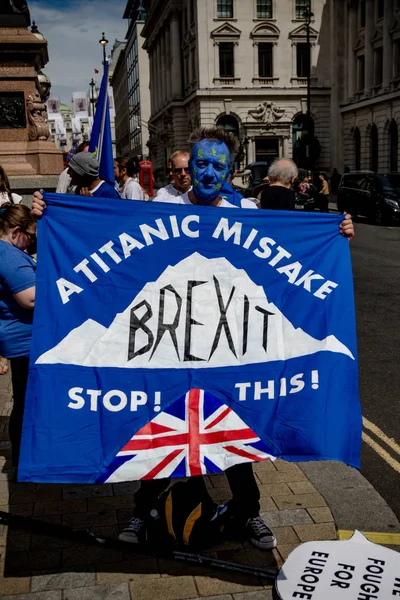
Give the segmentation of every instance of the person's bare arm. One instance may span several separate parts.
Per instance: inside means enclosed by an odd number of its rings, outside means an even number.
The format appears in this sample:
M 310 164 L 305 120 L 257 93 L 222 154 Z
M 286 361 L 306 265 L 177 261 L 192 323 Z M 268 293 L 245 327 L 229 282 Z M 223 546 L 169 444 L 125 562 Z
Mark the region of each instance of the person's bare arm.
M 22 307 L 26 309 L 33 309 L 35 302 L 35 286 L 34 286 L 15 294 L 14 293 L 14 297 L 18 304 Z

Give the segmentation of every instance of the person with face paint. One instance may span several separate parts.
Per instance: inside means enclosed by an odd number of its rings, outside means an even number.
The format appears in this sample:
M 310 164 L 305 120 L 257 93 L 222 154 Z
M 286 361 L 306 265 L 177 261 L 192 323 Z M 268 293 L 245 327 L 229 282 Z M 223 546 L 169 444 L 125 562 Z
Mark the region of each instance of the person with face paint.
M 170 202 L 182 204 L 197 204 L 235 208 L 240 206 L 223 197 L 222 188 L 227 185 L 231 176 L 233 165 L 231 157 L 236 153 L 238 147 L 235 138 L 219 127 L 201 128 L 192 133 L 190 140 L 191 146 L 190 158 L 188 162 L 188 169 L 192 183 L 192 188 L 178 196 L 173 198 L 162 195 L 157 195 L 154 200 L 164 202 Z M 240 204 L 241 208 L 256 208 L 253 202 L 243 198 Z M 176 179 L 174 185 L 176 186 Z
M 153 201 L 170 202 L 177 204 L 200 204 L 206 206 L 217 206 L 235 208 L 244 207 L 254 209 L 258 207 L 249 199 L 243 199 L 238 207 L 221 196 L 222 189 L 232 173 L 233 157 L 237 150 L 237 143 L 234 137 L 223 129 L 218 127 L 197 129 L 190 137 L 191 148 L 189 170 L 193 185 L 192 189 L 181 195 L 168 200 L 158 196 Z M 246 535 L 255 546 L 264 550 L 276 547 L 276 539 L 259 514 L 260 506 L 259 501 L 260 495 L 250 462 L 229 468 L 225 471 L 232 493 L 232 500 L 217 509 L 218 514 L 225 513 L 231 525 L 232 533 L 240 533 L 240 537 Z M 146 535 L 146 524 L 149 519 L 149 512 L 154 506 L 157 498 L 169 484 L 169 479 L 141 481 L 141 487 L 135 495 L 135 506 L 134 515 L 127 526 L 119 536 L 120 540 L 135 543 L 143 541 Z M 205 498 L 208 494 L 203 477 L 190 477 L 193 493 L 200 498 Z
M 174 202 L 175 198 L 185 193 L 191 189 L 191 179 L 189 173 L 188 163 L 190 156 L 187 151 L 178 150 L 170 156 L 168 163 L 168 171 L 170 182 L 167 186 L 159 189 L 154 199 L 155 201 Z

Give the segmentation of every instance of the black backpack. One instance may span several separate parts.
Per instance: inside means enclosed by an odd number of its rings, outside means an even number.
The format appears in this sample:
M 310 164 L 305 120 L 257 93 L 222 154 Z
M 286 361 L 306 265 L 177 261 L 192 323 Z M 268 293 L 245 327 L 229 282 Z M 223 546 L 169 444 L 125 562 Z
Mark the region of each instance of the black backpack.
M 180 546 L 204 547 L 212 544 L 221 537 L 226 517 L 226 507 L 217 505 L 206 492 L 202 494 L 192 483 L 192 479 L 185 482 L 178 482 L 169 487 L 159 498 L 157 507 L 150 511 L 151 521 L 149 528 L 149 533 L 154 542 L 162 536 L 165 543 L 174 543 Z

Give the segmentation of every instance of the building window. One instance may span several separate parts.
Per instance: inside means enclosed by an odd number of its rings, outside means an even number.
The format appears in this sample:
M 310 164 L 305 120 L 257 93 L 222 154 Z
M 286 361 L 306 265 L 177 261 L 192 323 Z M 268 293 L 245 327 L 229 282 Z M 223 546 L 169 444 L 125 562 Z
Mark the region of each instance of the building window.
M 378 131 L 376 126 L 374 123 L 371 128 L 370 137 L 370 169 L 375 172 L 378 172 L 379 158 L 378 146 L 379 142 Z
M 311 1 L 309 0 L 296 0 L 296 19 L 302 19 L 304 18 L 304 14 L 306 10 L 307 6 L 309 6 L 311 11 Z
M 365 27 L 366 21 L 366 0 L 361 0 L 360 5 L 360 27 L 363 28 Z
M 394 41 L 393 46 L 393 73 L 394 79 L 396 79 L 400 78 L 400 39 L 398 39 Z
M 358 57 L 357 62 L 357 90 L 358 92 L 362 92 L 364 91 L 365 83 L 365 59 L 364 55 L 362 55 Z
M 220 77 L 234 77 L 234 42 L 221 42 L 219 45 L 219 57 Z
M 383 78 L 383 49 L 384 48 L 380 47 L 375 49 L 374 56 L 374 86 L 381 86 Z
M 260 19 L 272 19 L 273 17 L 273 9 L 272 4 L 273 0 L 257 0 L 257 18 Z
M 217 0 L 217 18 L 226 19 L 228 19 L 233 18 L 233 0 Z
M 309 48 L 307 44 L 303 43 L 298 43 L 296 46 L 296 51 L 297 67 L 296 71 L 297 77 L 301 77 L 303 78 L 308 76 L 309 70 Z
M 398 127 L 396 121 L 392 120 L 389 130 L 389 137 L 390 159 L 390 172 L 398 172 Z
M 360 170 L 361 168 L 361 136 L 360 131 L 357 126 L 354 133 L 354 155 L 355 170 Z
M 259 76 L 260 78 L 264 78 L 273 77 L 273 43 L 258 43 L 258 54 Z
M 384 0 L 378 0 L 377 7 L 377 16 L 378 18 L 382 18 L 384 15 Z

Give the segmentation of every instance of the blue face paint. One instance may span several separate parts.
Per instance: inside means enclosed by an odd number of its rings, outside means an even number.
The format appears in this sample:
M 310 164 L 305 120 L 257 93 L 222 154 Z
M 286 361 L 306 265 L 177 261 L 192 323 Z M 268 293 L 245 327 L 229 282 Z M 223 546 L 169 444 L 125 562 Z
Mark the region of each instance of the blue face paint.
M 193 147 L 191 153 L 191 157 L 189 163 L 189 167 L 194 193 L 200 204 L 209 204 L 220 195 L 220 191 L 230 172 L 230 157 L 228 149 L 225 143 L 211 140 L 202 140 Z

